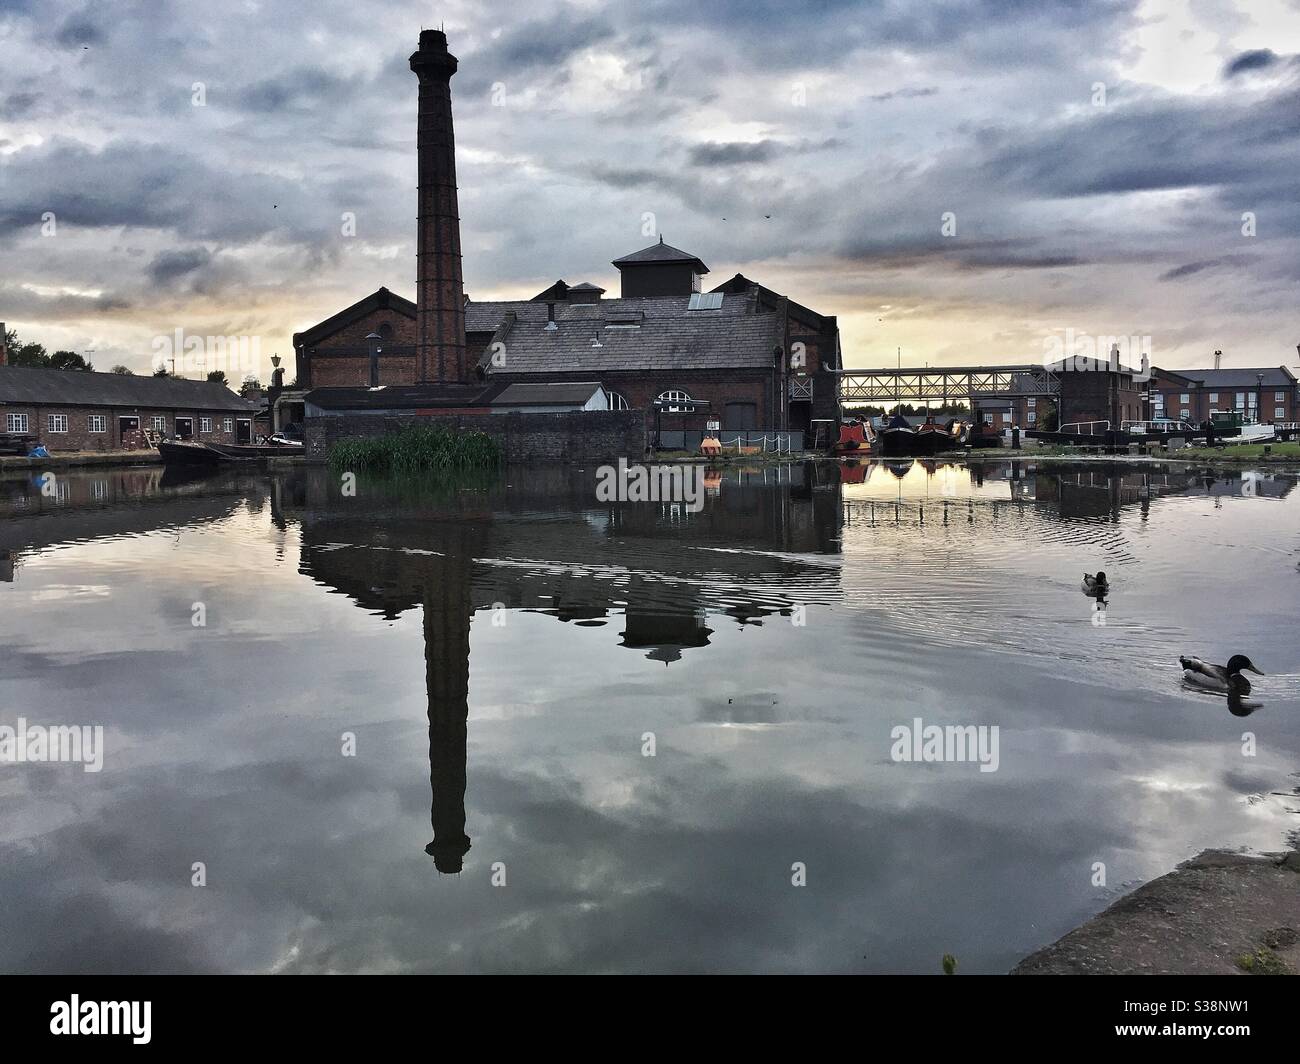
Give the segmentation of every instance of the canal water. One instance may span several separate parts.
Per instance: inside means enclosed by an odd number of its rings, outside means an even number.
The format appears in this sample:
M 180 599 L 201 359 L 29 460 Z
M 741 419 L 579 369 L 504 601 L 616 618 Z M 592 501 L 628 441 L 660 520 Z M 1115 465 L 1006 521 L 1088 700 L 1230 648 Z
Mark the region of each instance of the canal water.
M 903 464 L 801 465 L 707 472 L 674 501 L 619 501 L 594 469 L 520 469 L 458 485 L 344 481 L 324 470 L 182 478 L 150 468 L 0 480 L 0 724 L 103 726 L 102 766 L 0 762 L 0 970 L 77 972 L 939 971 L 945 953 L 965 972 L 998 972 L 1206 846 L 1277 851 L 1300 824 L 1300 644 L 1300 494 L 1295 477 L 1249 473 L 1211 476 L 1166 467 Z M 1180 653 L 1219 662 L 1244 652 L 1269 675 L 1254 679 L 1261 710 L 1246 718 L 1180 685 Z M 918 738 L 932 725 L 977 729 L 984 744 L 926 752 Z M 1080 592 L 1081 575 L 1103 569 L 1111 579 L 1105 610 Z

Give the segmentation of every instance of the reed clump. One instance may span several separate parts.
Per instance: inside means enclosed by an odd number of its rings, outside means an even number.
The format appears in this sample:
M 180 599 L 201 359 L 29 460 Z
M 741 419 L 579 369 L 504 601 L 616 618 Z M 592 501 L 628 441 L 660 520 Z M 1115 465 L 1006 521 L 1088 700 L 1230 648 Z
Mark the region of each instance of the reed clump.
M 458 432 L 443 428 L 410 426 L 383 436 L 342 440 L 332 445 L 328 458 L 331 468 L 339 471 L 403 474 L 500 468 L 503 458 L 501 447 L 495 439 L 483 432 Z

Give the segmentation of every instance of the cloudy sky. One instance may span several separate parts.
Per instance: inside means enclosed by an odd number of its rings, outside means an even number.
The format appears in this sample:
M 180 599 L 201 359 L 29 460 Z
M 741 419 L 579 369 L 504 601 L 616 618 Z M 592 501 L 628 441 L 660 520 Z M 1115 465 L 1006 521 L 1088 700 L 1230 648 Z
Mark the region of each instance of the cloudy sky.
M 1220 347 L 1228 365 L 1296 365 L 1300 322 L 1300 0 L 1058 0 L 912 3 L 638 0 L 616 3 L 419 3 L 241 0 L 219 5 L 177 0 L 0 0 L 0 320 L 48 347 L 86 351 L 101 370 L 116 362 L 147 370 L 159 335 L 186 333 L 259 337 L 262 365 L 303 329 L 381 286 L 414 294 L 416 79 L 406 66 L 421 27 L 444 26 L 462 67 L 453 82 L 467 292 L 475 299 L 529 297 L 557 278 L 618 286 L 610 260 L 645 245 L 646 218 L 669 242 L 702 257 L 717 284 L 739 271 L 822 312 L 840 315 L 846 365 L 931 364 L 1039 361 L 1053 332 L 1149 336 L 1153 362 L 1170 367 L 1201 365 Z

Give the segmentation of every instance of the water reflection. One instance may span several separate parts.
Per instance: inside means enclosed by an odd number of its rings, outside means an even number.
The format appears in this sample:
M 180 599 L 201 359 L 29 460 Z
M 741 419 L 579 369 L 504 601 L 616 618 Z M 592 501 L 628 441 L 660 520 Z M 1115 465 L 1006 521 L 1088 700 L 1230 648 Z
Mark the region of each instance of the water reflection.
M 1295 478 L 1283 475 L 1211 477 L 1169 468 L 913 462 L 710 471 L 705 508 L 597 502 L 593 470 L 528 470 L 458 488 L 362 481 L 354 498 L 326 470 L 174 480 L 152 470 L 71 476 L 51 495 L 29 478 L 0 482 L 2 703 L 71 711 L 102 689 L 123 752 L 98 781 L 9 774 L 5 802 L 18 827 L 0 837 L 0 892 L 17 900 L 0 937 L 4 968 L 366 970 L 931 970 L 944 951 L 958 954 L 966 971 L 999 970 L 1109 902 L 1124 883 L 1161 872 L 1202 845 L 1276 845 L 1293 816 L 1270 792 L 1300 760 L 1295 648 L 1279 618 L 1292 608 Z M 1178 688 L 1177 655 L 1242 645 L 1269 669 L 1260 759 L 1241 760 L 1239 722 Z M 889 763 L 889 725 L 913 715 L 1002 726 L 1003 768 L 987 777 Z M 1100 627 L 1079 592 L 1080 573 L 1104 568 L 1118 590 Z M 213 860 L 223 891 L 178 897 L 177 872 L 201 855 Z M 214 629 L 195 637 L 186 612 L 196 595 L 213 600 Z M 359 731 L 363 757 L 340 767 L 333 742 L 342 729 Z M 1115 870 L 1109 890 L 1093 889 L 1087 871 L 1099 859 Z M 511 887 L 495 893 L 487 874 L 497 860 L 511 865 Z M 792 860 L 811 870 L 806 893 L 788 885 Z M 640 756 L 644 733 L 656 733 L 658 757 Z M 49 898 L 83 898 L 84 911 Z

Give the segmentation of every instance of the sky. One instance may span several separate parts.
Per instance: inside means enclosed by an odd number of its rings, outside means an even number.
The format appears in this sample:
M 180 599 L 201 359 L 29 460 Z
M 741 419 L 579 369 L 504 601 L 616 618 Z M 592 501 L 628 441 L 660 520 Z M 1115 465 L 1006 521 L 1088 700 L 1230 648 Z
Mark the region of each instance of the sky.
M 1133 336 L 1161 367 L 1207 366 L 1218 348 L 1226 366 L 1297 366 L 1300 322 L 1300 0 L 1045 0 L 908 3 L 646 0 L 611 3 L 440 3 L 237 0 L 220 5 L 177 0 L 0 0 L 0 319 L 25 339 L 147 372 L 178 336 L 247 337 L 239 359 L 181 362 L 190 377 L 215 367 L 267 378 L 273 352 L 292 360 L 291 336 L 381 287 L 414 295 L 416 79 L 407 66 L 421 28 L 444 27 L 461 68 L 452 82 L 466 291 L 474 299 L 528 298 L 558 279 L 619 287 L 611 260 L 662 238 L 708 264 L 710 287 L 742 273 L 840 322 L 845 366 L 1039 363 L 1054 336 Z

